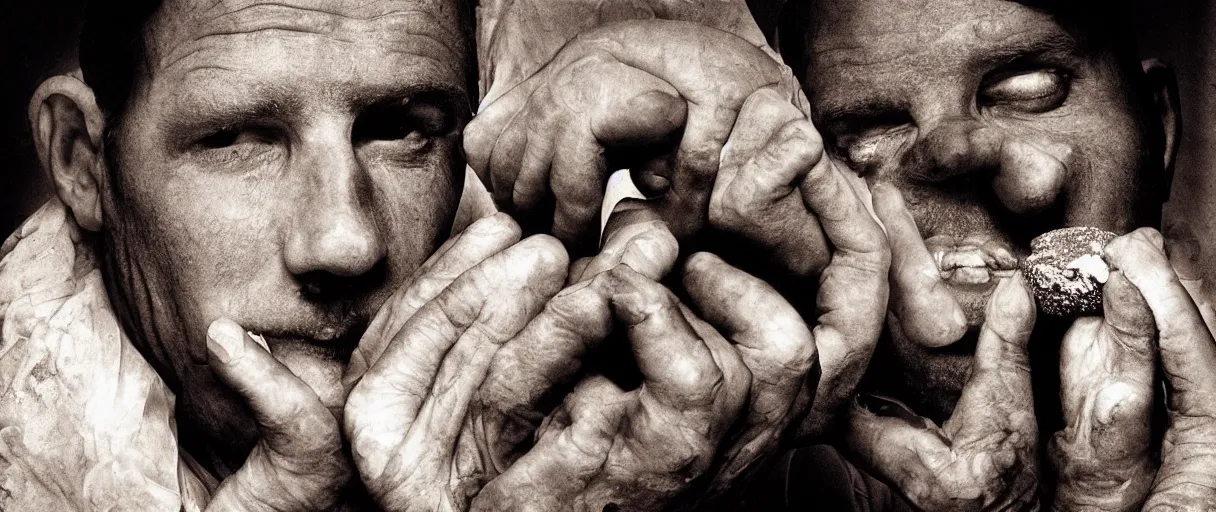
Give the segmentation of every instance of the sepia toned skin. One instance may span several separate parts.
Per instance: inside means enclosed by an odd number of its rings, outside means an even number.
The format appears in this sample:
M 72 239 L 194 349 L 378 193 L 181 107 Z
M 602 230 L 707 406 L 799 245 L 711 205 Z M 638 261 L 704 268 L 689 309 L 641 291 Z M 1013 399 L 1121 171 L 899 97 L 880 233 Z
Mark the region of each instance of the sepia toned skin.
M 551 236 L 522 237 L 518 226 L 504 215 L 488 216 L 440 247 L 452 224 L 463 164 L 456 138 L 469 115 L 459 12 L 444 2 L 372 2 L 213 3 L 165 2 L 144 29 L 145 55 L 126 109 L 106 119 L 86 84 L 68 75 L 45 83 L 35 115 L 39 144 L 60 196 L 82 229 L 99 233 L 111 296 L 140 349 L 177 394 L 177 426 L 184 459 L 180 476 L 187 508 L 225 510 L 316 510 L 377 505 L 388 510 L 502 508 L 519 498 L 561 509 L 573 498 L 591 508 L 646 509 L 700 501 L 707 487 L 719 494 L 776 447 L 784 426 L 800 415 L 810 396 L 786 391 L 818 376 L 810 330 L 794 309 L 767 285 L 708 256 L 675 270 L 676 241 L 663 221 L 612 227 L 597 263 L 577 266 L 581 278 L 569 280 L 583 313 L 629 328 L 642 386 L 629 391 L 597 385 L 589 393 L 614 399 L 588 402 L 581 392 L 567 397 L 565 410 L 612 409 L 549 429 L 576 444 L 608 441 L 599 452 L 573 452 L 571 446 L 501 443 L 474 415 L 502 418 L 507 406 L 572 383 L 574 375 L 551 370 L 582 355 L 538 348 L 561 330 L 562 306 L 544 307 L 567 282 L 566 250 Z M 876 291 L 863 297 L 870 307 L 844 310 L 853 297 L 833 291 L 828 314 L 813 333 L 830 347 L 873 343 L 885 298 L 885 245 L 875 222 L 828 230 L 864 264 L 862 273 L 841 272 L 829 289 Z M 789 179 L 809 173 L 822 191 L 847 190 L 839 169 L 817 163 L 821 154 L 793 151 Z M 568 471 L 571 463 L 581 468 L 579 480 L 562 485 L 498 486 L 501 491 L 472 503 L 487 480 Z M 869 219 L 852 194 L 818 193 L 806 196 L 813 208 Z M 763 135 L 737 151 L 777 155 L 803 139 Z M 683 273 L 689 307 L 656 281 L 672 270 Z M 514 347 L 516 359 L 527 367 L 496 362 L 498 347 Z M 513 383 L 537 373 L 553 377 L 524 390 Z M 580 333 L 586 347 L 605 341 L 608 333 Z M 482 394 L 481 382 L 513 384 Z M 622 492 L 638 485 L 649 485 L 649 492 Z
M 808 19 L 815 35 L 808 46 L 807 90 L 830 151 L 872 184 L 875 213 L 884 221 L 892 251 L 891 346 L 885 358 L 896 362 L 903 379 L 880 391 L 902 398 L 936 421 L 887 416 L 899 404 L 870 399 L 854 411 L 848 436 L 855 454 L 924 510 L 1037 507 L 1042 479 L 1060 482 L 1053 507 L 1134 510 L 1152 493 L 1150 502 L 1206 507 L 1202 433 L 1211 416 L 1177 422 L 1166 437 L 1174 455 L 1159 459 L 1145 449 L 1154 355 L 1145 349 L 1150 324 L 1161 332 L 1162 363 L 1173 368 L 1184 354 L 1204 362 L 1212 338 L 1200 322 L 1183 321 L 1182 337 L 1194 342 L 1167 352 L 1165 338 L 1169 317 L 1192 318 L 1193 303 L 1178 296 L 1172 272 L 1147 272 L 1165 263 L 1163 251 L 1145 249 L 1155 232 L 1136 231 L 1108 246 L 1107 261 L 1115 269 L 1104 316 L 1082 319 L 1046 347 L 1064 347 L 1060 371 L 1066 428 L 1054 437 L 1049 461 L 1038 461 L 1039 426 L 1034 413 L 1029 349 L 1037 319 L 1031 298 L 1015 268 L 1031 237 L 1054 227 L 1089 224 L 1122 233 L 1156 221 L 1176 146 L 1176 102 L 1168 70 L 1153 62 L 1137 63 L 1066 30 L 1046 13 L 1012 2 L 940 2 L 918 4 L 819 2 Z M 581 169 L 562 165 L 571 147 L 546 148 L 499 119 L 530 128 L 570 115 L 594 123 L 630 111 L 637 123 L 661 133 L 684 113 L 665 98 L 679 90 L 679 78 L 631 63 L 672 85 L 650 84 L 645 73 L 592 97 L 621 106 L 606 111 L 577 108 L 579 100 L 536 94 L 525 81 L 526 104 L 507 95 L 489 107 L 470 133 L 498 138 L 494 150 L 475 159 L 474 167 L 492 176 L 500 202 L 527 207 L 529 169 L 547 172 L 555 189 Z M 704 180 L 690 187 L 709 196 L 708 221 L 716 229 L 741 234 L 813 276 L 816 237 L 789 226 L 799 211 L 786 209 L 784 188 L 762 178 L 788 164 L 779 159 L 751 160 L 737 174 L 725 154 L 711 193 Z M 797 104 L 771 91 L 766 108 L 742 109 L 735 129 L 740 141 L 750 127 L 789 120 L 779 106 Z M 1168 383 L 1181 386 L 1192 379 L 1184 370 L 1210 373 L 1211 367 L 1167 370 Z M 575 192 L 567 202 L 587 208 L 596 202 Z M 1173 403 L 1177 419 L 1193 413 L 1193 405 Z M 578 73 L 543 69 L 537 74 L 552 79 Z M 1172 298 L 1149 307 L 1145 298 L 1157 294 Z M 592 129 L 604 147 L 616 140 Z M 811 135 L 800 146 L 814 148 L 820 139 Z M 696 221 L 694 208 L 675 222 Z
M 1015 2 L 940 0 L 910 6 L 894 2 L 816 2 L 810 12 L 804 78 L 817 123 L 834 151 L 873 186 L 876 212 L 885 225 L 892 247 L 890 342 L 879 347 L 903 379 L 876 381 L 877 392 L 900 398 L 939 423 L 892 412 L 903 405 L 858 404 L 849 428 L 848 445 L 862 463 L 891 482 L 916 506 L 934 511 L 1038 507 L 1040 482 L 1051 482 L 1055 500 L 1042 503 L 1063 510 L 1130 510 L 1178 507 L 1197 510 L 1211 507 L 1209 442 L 1202 437 L 1215 418 L 1189 401 L 1197 388 L 1210 392 L 1212 337 L 1168 264 L 1159 232 L 1136 227 L 1155 223 L 1176 147 L 1176 97 L 1168 71 L 1150 60 L 1138 66 L 1091 34 L 1065 30 L 1053 16 Z M 1033 335 L 1052 337 L 1039 343 L 1030 340 L 1037 321 L 1018 273 L 1004 278 L 1032 235 L 1072 224 L 1094 226 L 1124 234 L 1106 246 L 1104 257 L 1114 271 L 1106 286 L 1103 315 L 1075 320 L 1063 336 L 1039 329 Z M 1031 389 L 1030 346 L 1061 351 L 1059 371 L 1065 428 L 1052 438 L 1049 461 L 1037 461 L 1038 428 Z M 1149 422 L 1154 391 L 1153 368 L 1159 358 L 1163 368 L 1171 419 L 1161 456 L 1150 452 Z

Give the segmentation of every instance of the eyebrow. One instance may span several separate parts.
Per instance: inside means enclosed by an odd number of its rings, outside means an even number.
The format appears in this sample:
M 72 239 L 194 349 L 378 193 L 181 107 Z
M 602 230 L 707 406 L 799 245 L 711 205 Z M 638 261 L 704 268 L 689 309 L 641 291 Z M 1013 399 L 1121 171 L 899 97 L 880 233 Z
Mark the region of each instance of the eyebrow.
M 820 110 L 817 121 L 823 124 L 830 124 L 850 120 L 878 119 L 891 116 L 904 109 L 903 105 L 894 102 L 881 99 L 866 98 L 859 102 L 834 105 L 828 105 Z M 828 125 L 823 128 L 830 128 Z
M 980 59 L 978 60 L 978 64 L 990 67 L 1009 64 L 1023 58 L 1045 55 L 1066 56 L 1073 56 L 1078 54 L 1079 45 L 1076 39 L 1066 33 L 1058 32 L 1053 32 L 1045 36 L 1039 37 L 1020 37 L 1011 42 L 1002 42 L 995 46 Z

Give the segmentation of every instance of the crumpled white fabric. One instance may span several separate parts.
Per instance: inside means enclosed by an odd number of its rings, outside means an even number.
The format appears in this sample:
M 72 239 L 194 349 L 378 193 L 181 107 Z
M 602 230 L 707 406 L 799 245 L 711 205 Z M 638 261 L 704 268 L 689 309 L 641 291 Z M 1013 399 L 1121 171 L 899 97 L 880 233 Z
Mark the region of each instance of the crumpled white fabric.
M 60 202 L 53 199 L 23 224 L 0 248 L 0 463 L 0 511 L 96 510 L 101 511 L 175 511 L 183 509 L 179 480 L 179 458 L 174 416 L 174 396 L 122 331 L 106 294 L 95 255 L 81 240 L 81 232 Z

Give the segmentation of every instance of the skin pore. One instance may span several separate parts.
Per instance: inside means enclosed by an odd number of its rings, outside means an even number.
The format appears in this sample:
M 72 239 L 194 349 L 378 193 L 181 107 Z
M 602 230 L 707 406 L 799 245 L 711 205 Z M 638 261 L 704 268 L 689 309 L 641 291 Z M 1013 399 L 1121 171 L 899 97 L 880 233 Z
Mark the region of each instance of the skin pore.
M 146 58 L 126 111 L 114 131 L 102 191 L 109 286 L 133 323 L 127 331 L 143 335 L 136 341 L 178 393 L 182 444 L 221 477 L 240 465 L 259 431 L 242 400 L 215 379 L 205 356 L 207 325 L 224 316 L 265 339 L 273 355 L 312 388 L 330 410 L 341 410 L 345 397 L 341 379 L 351 350 L 386 297 L 447 237 L 457 205 L 464 168 L 457 137 L 469 114 L 462 19 L 454 3 L 423 0 L 358 3 L 324 0 L 278 2 L 166 1 L 145 29 Z
M 930 348 L 909 339 L 891 316 L 889 343 L 881 344 L 876 359 L 893 363 L 903 378 L 878 391 L 901 398 L 936 420 L 948 416 L 971 370 L 976 334 L 999 276 L 1012 272 L 1034 235 L 1063 226 L 1086 225 L 1121 233 L 1158 221 L 1138 200 L 1151 188 L 1166 182 L 1172 150 L 1145 128 L 1144 102 L 1123 63 L 1107 50 L 1090 48 L 1045 13 L 1015 2 L 988 0 L 884 0 L 869 2 L 815 1 L 807 46 L 804 84 L 828 148 L 873 184 L 886 183 L 898 189 L 942 275 L 942 283 L 966 316 L 967 334 L 945 347 Z

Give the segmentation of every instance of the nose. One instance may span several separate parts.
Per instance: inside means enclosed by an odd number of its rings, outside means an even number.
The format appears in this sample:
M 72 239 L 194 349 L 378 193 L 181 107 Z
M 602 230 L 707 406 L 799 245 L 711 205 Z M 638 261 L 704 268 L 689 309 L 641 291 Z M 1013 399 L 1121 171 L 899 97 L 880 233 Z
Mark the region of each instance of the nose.
M 385 242 L 372 208 L 373 200 L 369 175 L 356 157 L 347 131 L 335 126 L 314 134 L 303 145 L 299 161 L 290 172 L 300 172 L 304 190 L 286 238 L 285 261 L 288 271 L 299 277 L 321 275 L 337 277 L 354 277 L 370 273 L 386 256 Z
M 990 174 L 992 188 L 1003 205 L 1015 214 L 1028 214 L 1043 210 L 1052 205 L 1063 188 L 1066 176 L 1066 168 L 1062 161 L 1068 154 L 1068 148 L 1056 147 L 1046 148 L 1008 135 L 1004 130 L 973 119 L 954 119 L 941 122 L 921 138 L 907 155 L 904 167 L 911 178 L 931 182 L 939 182 L 977 173 Z

